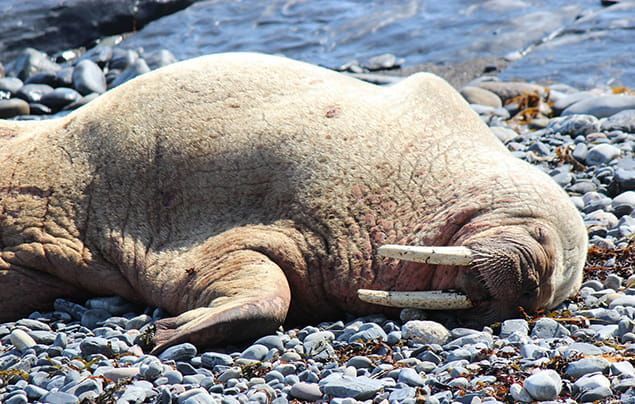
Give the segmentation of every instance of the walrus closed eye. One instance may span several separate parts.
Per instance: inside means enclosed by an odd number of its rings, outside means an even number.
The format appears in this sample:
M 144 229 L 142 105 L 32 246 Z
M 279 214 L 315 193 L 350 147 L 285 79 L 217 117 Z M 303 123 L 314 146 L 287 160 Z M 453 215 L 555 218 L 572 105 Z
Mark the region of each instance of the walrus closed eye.
M 554 307 L 579 289 L 588 239 L 582 221 L 566 194 L 544 173 L 511 156 L 456 91 L 436 75 L 416 74 L 390 87 L 379 87 L 321 68 L 279 57 L 242 53 L 209 56 L 178 63 L 141 76 L 109 92 L 62 119 L 37 122 L 0 122 L 0 153 L 0 320 L 12 320 L 36 310 L 49 308 L 56 297 L 79 299 L 92 295 L 120 295 L 127 299 L 161 307 L 174 316 L 157 322 L 156 351 L 186 340 L 204 347 L 269 334 L 286 322 L 309 322 L 335 318 L 344 312 L 397 314 L 399 306 L 453 311 L 460 317 L 484 324 L 517 315 L 519 306 L 528 311 Z

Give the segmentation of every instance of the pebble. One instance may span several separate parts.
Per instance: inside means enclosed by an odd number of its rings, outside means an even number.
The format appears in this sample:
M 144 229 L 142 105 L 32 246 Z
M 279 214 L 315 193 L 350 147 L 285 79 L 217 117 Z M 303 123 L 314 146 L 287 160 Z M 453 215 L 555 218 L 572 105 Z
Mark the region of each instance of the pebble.
M 621 131 L 631 133 L 635 133 L 635 108 L 621 111 L 609 117 L 602 123 L 601 127 L 602 131 L 608 132 L 613 131 Z
M 498 82 L 494 81 L 492 82 L 482 82 L 478 83 L 478 87 L 492 92 L 500 97 L 504 102 L 510 99 L 518 96 L 532 93 L 535 94 L 543 94 L 545 91 L 544 87 L 534 84 L 519 82 Z
M 502 108 L 502 102 L 499 96 L 492 92 L 483 88 L 471 86 L 465 86 L 460 91 L 461 95 L 465 98 L 468 103 L 472 104 L 476 104 L 483 105 L 495 108 Z
M 20 329 L 16 329 L 11 332 L 9 337 L 11 342 L 15 348 L 21 351 L 24 351 L 35 346 L 36 344 L 35 340 L 27 333 Z
M 320 400 L 323 395 L 318 384 L 314 383 L 309 383 L 299 382 L 292 385 L 289 394 L 294 397 L 301 400 L 314 401 Z
M 376 393 L 383 388 L 383 384 L 379 381 L 365 376 L 357 377 L 344 375 L 335 373 L 324 378 L 319 383 L 320 389 L 323 393 L 331 396 L 344 398 L 348 397 L 363 400 L 370 398 Z
M 178 361 L 187 361 L 193 358 L 197 353 L 197 348 L 193 344 L 189 343 L 184 343 L 175 345 L 168 348 L 159 355 L 159 359 L 163 361 L 171 360 Z
M 442 345 L 449 339 L 450 334 L 446 327 L 445 327 L 439 323 L 433 321 L 419 320 L 413 320 L 403 324 L 401 332 L 404 339 L 424 344 L 437 344 Z
M 584 99 L 569 106 L 562 113 L 562 115 L 583 114 L 592 115 L 599 118 L 609 117 L 622 111 L 631 109 L 635 109 L 635 96 L 621 95 L 603 95 Z
M 93 61 L 87 59 L 79 62 L 75 67 L 72 76 L 73 85 L 80 94 L 85 95 L 92 93 L 96 93 L 100 94 L 106 91 L 107 87 L 105 77 L 100 67 Z
M 35 103 L 40 102 L 43 96 L 53 91 L 53 89 L 51 86 L 44 84 L 26 84 L 19 89 L 16 96 L 30 103 Z
M 27 48 L 22 52 L 8 68 L 9 75 L 17 77 L 22 80 L 25 80 L 29 77 L 39 72 L 47 71 L 50 72 L 54 72 L 60 69 L 58 65 L 48 59 L 48 56 L 42 52 L 32 48 Z
M 146 63 L 144 59 L 137 59 L 120 74 L 117 77 L 110 85 L 110 87 L 115 87 L 120 85 L 138 76 L 150 71 L 150 69 Z
M 621 154 L 621 150 L 613 145 L 607 144 L 601 144 L 591 148 L 586 156 L 585 160 L 588 165 L 603 165 L 608 163 L 619 156 Z
M 53 110 L 58 110 L 74 102 L 78 101 L 82 96 L 76 91 L 74 89 L 62 87 L 59 87 L 41 97 L 40 102 Z
M 542 401 L 555 400 L 560 394 L 563 385 L 560 376 L 553 370 L 550 369 L 546 370 L 541 370 L 533 374 L 526 379 L 524 383 L 524 387 L 528 394 L 535 400 Z
M 606 359 L 599 357 L 590 357 L 588 358 L 584 358 L 570 363 L 566 369 L 565 374 L 570 377 L 576 379 L 580 377 L 591 373 L 602 372 L 606 371 L 609 367 L 610 363 Z
M 12 118 L 19 115 L 27 115 L 30 113 L 30 109 L 29 104 L 25 101 L 21 99 L 15 98 L 4 100 L 0 99 L 0 119 Z

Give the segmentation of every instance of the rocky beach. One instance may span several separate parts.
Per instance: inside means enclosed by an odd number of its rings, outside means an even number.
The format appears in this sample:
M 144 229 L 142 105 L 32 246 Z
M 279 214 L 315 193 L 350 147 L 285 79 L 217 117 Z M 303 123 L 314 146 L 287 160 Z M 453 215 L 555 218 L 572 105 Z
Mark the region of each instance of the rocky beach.
M 541 34 L 492 51 L 477 48 L 465 59 L 440 64 L 416 56 L 415 49 L 400 55 L 399 46 L 370 58 L 331 59 L 332 67 L 359 78 L 385 86 L 396 82 L 404 75 L 422 69 L 434 71 L 451 81 L 478 115 L 512 154 L 542 169 L 567 192 L 587 226 L 590 243 L 584 282 L 578 295 L 552 311 L 511 319 L 479 329 L 457 327 L 452 318 L 432 320 L 425 312 L 404 309 L 399 320 L 381 316 L 347 317 L 331 323 L 308 324 L 303 328 L 285 329 L 247 344 L 202 351 L 186 342 L 156 355 L 150 354 L 153 322 L 168 315 L 155 307 L 138 307 L 115 296 L 94 298 L 82 303 L 57 299 L 52 312 L 34 312 L 27 318 L 0 325 L 0 403 L 89 403 L 285 403 L 289 402 L 374 403 L 587 402 L 635 402 L 635 158 L 635 98 L 633 66 L 623 55 L 632 55 L 635 21 L 635 2 L 595 2 L 588 13 L 563 6 L 566 13 L 555 12 L 563 25 L 543 24 Z M 169 47 L 170 41 L 182 34 L 160 28 L 203 15 L 199 10 L 214 2 L 199 2 L 177 13 L 182 4 L 144 20 L 145 28 L 133 34 L 98 30 L 83 42 L 38 47 L 37 42 L 12 45 L 10 59 L 0 54 L 0 119 L 47 119 L 68 114 L 112 88 L 147 72 L 193 55 L 190 48 Z M 602 46 L 613 46 L 608 62 L 603 54 L 580 54 L 580 49 L 597 48 L 598 37 L 605 40 Z M 546 65 L 554 53 L 563 55 L 551 67 Z M 228 47 L 204 48 L 206 52 L 233 50 Z M 512 7 L 520 2 L 500 2 L 497 7 Z M 209 29 L 194 21 L 191 30 Z M 259 49 L 254 50 L 277 52 L 281 49 Z M 200 44 L 200 33 L 192 36 Z

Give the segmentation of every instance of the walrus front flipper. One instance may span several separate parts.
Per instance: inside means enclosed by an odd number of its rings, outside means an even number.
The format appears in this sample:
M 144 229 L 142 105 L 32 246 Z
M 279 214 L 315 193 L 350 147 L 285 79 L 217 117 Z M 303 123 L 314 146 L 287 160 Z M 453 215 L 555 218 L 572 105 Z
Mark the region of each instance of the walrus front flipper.
M 190 342 L 199 346 L 211 346 L 227 340 L 236 341 L 244 340 L 273 332 L 284 322 L 290 303 L 290 289 L 286 278 L 281 268 L 264 254 L 253 250 L 238 250 L 210 260 L 199 260 L 197 265 L 187 269 L 193 279 L 182 291 L 183 297 L 195 295 L 199 302 L 207 300 L 212 302 L 206 307 L 193 308 L 175 317 L 161 320 L 156 323 L 155 346 L 153 352 L 161 351 L 171 345 L 183 342 Z M 197 304 L 193 302 L 186 305 L 190 307 Z

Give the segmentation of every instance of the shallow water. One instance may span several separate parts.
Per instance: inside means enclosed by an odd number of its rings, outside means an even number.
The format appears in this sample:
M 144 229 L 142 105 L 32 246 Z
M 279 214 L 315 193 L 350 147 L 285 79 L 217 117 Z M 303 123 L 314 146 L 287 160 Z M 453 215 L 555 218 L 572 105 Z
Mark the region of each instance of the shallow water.
M 434 1 L 416 0 L 391 1 L 331 0 L 316 1 L 280 0 L 265 2 L 253 0 L 210 0 L 197 3 L 187 9 L 153 22 L 123 42 L 126 47 L 142 47 L 147 50 L 166 48 L 182 59 L 209 53 L 231 51 L 257 51 L 281 54 L 331 67 L 338 67 L 355 59 L 363 63 L 374 56 L 389 52 L 404 60 L 405 65 L 428 63 L 459 63 L 486 57 L 523 56 L 511 63 L 503 76 L 537 80 L 548 79 L 585 87 L 601 84 L 618 84 L 635 85 L 635 68 L 632 59 L 635 36 L 635 10 L 620 4 L 621 9 L 611 13 L 601 6 L 599 0 L 581 0 L 574 3 L 562 0 L 497 0 L 481 1 L 457 0 Z

